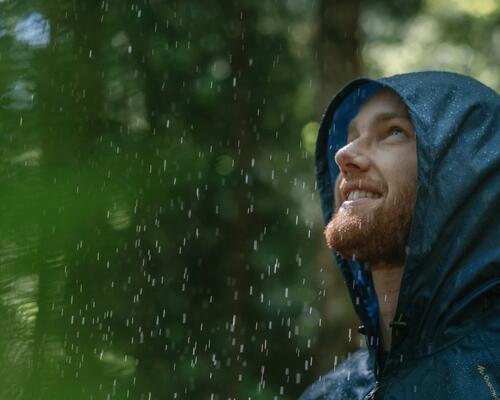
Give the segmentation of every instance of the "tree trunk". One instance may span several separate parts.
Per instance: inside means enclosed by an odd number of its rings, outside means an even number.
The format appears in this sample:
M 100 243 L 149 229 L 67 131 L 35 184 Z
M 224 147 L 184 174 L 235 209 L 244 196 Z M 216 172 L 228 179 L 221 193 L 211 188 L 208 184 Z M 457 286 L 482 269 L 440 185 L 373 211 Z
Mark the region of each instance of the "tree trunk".
M 349 81 L 361 74 L 360 45 L 358 32 L 359 28 L 360 0 L 321 0 L 319 4 L 319 14 L 318 53 L 320 72 L 320 86 L 321 90 L 318 100 L 318 107 L 323 111 L 333 95 Z

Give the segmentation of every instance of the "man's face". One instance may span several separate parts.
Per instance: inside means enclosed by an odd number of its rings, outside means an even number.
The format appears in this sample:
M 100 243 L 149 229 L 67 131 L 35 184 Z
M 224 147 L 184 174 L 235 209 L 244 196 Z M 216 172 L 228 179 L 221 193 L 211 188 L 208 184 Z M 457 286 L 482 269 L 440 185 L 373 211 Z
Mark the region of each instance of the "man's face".
M 362 107 L 355 118 L 350 122 L 348 133 L 348 143 L 336 153 L 335 160 L 341 171 L 336 183 L 336 212 L 324 231 L 328 246 L 338 251 L 343 257 L 352 257 L 373 267 L 378 264 L 403 265 L 405 258 L 405 250 L 415 201 L 417 186 L 417 168 L 415 132 L 405 105 L 395 93 L 388 89 L 383 89 L 371 97 Z

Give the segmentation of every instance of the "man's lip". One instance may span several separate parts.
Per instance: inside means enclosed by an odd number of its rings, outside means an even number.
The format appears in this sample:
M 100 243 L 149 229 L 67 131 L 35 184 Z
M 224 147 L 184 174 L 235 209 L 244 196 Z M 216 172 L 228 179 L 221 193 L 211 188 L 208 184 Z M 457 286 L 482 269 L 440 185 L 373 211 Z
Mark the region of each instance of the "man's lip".
M 365 191 L 373 193 L 382 196 L 382 193 L 378 187 L 372 183 L 360 181 L 354 181 L 352 182 L 346 182 L 340 185 L 340 190 L 343 196 L 346 200 L 351 192 L 357 190 Z

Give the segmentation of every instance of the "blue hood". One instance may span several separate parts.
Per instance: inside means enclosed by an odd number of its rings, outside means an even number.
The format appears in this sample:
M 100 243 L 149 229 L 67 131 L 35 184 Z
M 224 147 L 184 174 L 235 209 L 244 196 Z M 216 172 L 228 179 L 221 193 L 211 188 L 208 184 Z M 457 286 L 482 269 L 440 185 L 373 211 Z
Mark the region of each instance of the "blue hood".
M 346 143 L 346 127 L 362 105 L 378 88 L 385 87 L 394 90 L 401 98 L 408 108 L 417 135 L 418 190 L 408 242 L 408 251 L 395 320 L 402 322 L 406 329 L 401 329 L 393 338 L 393 352 L 410 357 L 417 357 L 430 354 L 465 336 L 489 310 L 488 302 L 500 293 L 500 103 L 498 94 L 478 81 L 458 74 L 443 72 L 421 72 L 399 75 L 378 80 L 358 79 L 350 83 L 334 97 L 324 116 L 320 127 L 316 150 L 316 172 L 325 224 L 331 219 L 334 205 L 334 183 L 339 172 L 333 158 L 336 151 Z M 349 289 L 353 304 L 373 344 L 378 336 L 378 305 L 370 275 L 360 263 L 336 257 Z

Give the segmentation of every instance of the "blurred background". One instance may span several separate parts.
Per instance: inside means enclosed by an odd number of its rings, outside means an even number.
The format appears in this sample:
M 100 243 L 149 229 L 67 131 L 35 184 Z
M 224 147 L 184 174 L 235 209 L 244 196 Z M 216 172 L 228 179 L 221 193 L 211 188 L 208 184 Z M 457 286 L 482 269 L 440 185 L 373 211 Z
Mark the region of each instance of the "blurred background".
M 102 0 L 1 0 L 0 7 L 0 399 L 225 399 L 296 399 L 305 388 L 363 344 L 344 285 L 322 237 L 323 223 L 315 187 L 313 155 L 316 133 L 323 109 L 333 94 L 350 79 L 360 75 L 378 76 L 425 69 L 443 69 L 469 74 L 498 90 L 500 86 L 500 0 L 272 0 L 260 1 Z

